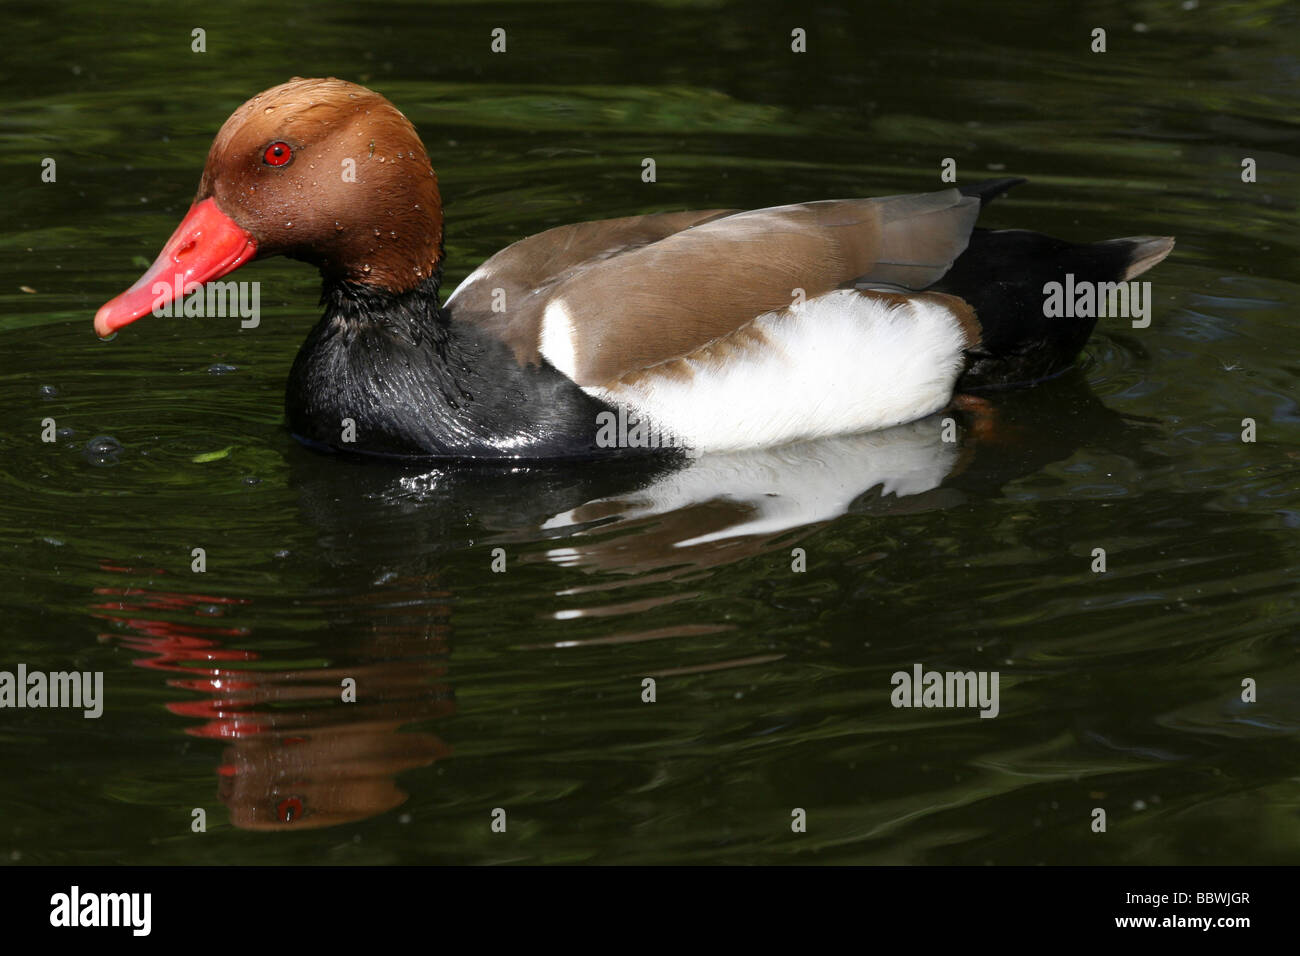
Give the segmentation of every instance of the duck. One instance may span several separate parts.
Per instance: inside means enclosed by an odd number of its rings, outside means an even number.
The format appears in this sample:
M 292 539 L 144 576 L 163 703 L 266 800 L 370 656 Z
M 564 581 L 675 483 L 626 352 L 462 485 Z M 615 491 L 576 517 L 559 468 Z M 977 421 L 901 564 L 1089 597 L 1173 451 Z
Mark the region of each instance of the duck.
M 914 194 L 802 202 L 765 208 L 673 211 L 560 225 L 517 241 L 486 259 L 443 301 L 444 213 L 437 175 L 414 125 L 383 95 L 343 79 L 297 77 L 251 97 L 224 122 L 211 145 L 193 203 L 149 270 L 95 313 L 94 329 L 103 338 L 255 260 L 284 255 L 319 268 L 324 311 L 291 364 L 284 399 L 289 432 L 318 451 L 401 459 L 518 462 L 729 452 L 883 429 L 932 417 L 963 394 L 1042 382 L 1072 367 L 1096 326 L 1096 317 L 1056 315 L 1044 307 L 1044 288 L 1052 282 L 1127 282 L 1166 258 L 1174 237 L 1142 236 L 1079 244 L 1028 231 L 976 227 L 982 207 L 1026 180 L 1008 177 Z

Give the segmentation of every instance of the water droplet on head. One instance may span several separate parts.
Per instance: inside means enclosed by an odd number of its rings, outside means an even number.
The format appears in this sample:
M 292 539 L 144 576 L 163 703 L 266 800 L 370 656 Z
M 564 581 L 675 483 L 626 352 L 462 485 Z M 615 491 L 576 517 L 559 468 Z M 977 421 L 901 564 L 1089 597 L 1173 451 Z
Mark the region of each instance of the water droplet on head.
M 365 273 L 369 273 L 371 271 L 371 267 L 369 264 L 365 264 L 362 271 Z

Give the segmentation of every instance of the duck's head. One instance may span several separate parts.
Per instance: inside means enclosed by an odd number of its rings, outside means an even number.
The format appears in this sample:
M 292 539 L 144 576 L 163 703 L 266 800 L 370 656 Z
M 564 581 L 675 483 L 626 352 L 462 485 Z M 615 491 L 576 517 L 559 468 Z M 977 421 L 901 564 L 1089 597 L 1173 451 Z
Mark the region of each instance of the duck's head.
M 283 255 L 317 264 L 325 277 L 400 294 L 436 275 L 442 255 L 442 211 L 436 176 L 414 126 L 382 95 L 340 79 L 295 79 L 254 96 L 236 110 L 222 126 L 211 147 L 193 205 L 147 272 L 130 288 L 103 306 L 95 316 L 95 331 L 104 337 L 173 300 L 178 281 L 185 292 L 225 275 L 254 258 Z

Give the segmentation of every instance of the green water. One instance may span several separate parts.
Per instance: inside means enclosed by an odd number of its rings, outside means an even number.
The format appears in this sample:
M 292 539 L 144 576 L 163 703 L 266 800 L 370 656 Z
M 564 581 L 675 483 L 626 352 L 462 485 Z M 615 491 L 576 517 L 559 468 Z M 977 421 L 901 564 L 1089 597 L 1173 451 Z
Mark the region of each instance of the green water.
M 450 862 L 1294 863 L 1300 860 L 1299 424 L 1295 320 L 1300 182 L 1300 10 L 1293 3 L 871 4 L 860 10 L 758 3 L 287 4 L 232 3 L 183 12 L 174 4 L 6 4 L 0 156 L 0 569 L 5 593 L 0 668 L 103 671 L 106 705 L 98 721 L 56 710 L 0 710 L 0 860 L 23 863 Z M 317 276 L 284 259 L 252 264 L 237 278 L 261 281 L 262 323 L 147 318 L 103 344 L 90 328 L 94 309 L 137 278 L 188 206 L 214 131 L 247 96 L 294 75 L 337 75 L 381 90 L 417 124 L 440 177 L 447 211 L 448 291 L 487 255 L 513 240 L 563 222 L 673 209 L 752 206 L 938 189 L 941 159 L 955 157 L 961 182 L 1005 174 L 1033 179 L 986 213 L 987 223 L 1088 240 L 1138 234 L 1177 235 L 1176 253 L 1152 273 L 1151 327 L 1104 319 L 1077 373 L 962 415 L 957 446 L 915 429 L 696 464 L 677 475 L 599 466 L 504 473 L 347 463 L 299 448 L 282 425 L 283 380 L 316 314 Z M 1000 673 L 1000 715 L 890 707 L 891 674 L 917 665 Z M 792 28 L 808 30 L 808 53 L 789 52 Z M 507 53 L 489 53 L 492 28 L 507 29 Z M 1108 53 L 1088 51 L 1097 26 L 1108 29 Z M 1241 182 L 1242 157 L 1257 160 L 1258 182 Z M 642 158 L 656 158 L 658 182 L 641 182 Z M 44 418 L 64 430 L 56 443 L 40 441 Z M 57 160 L 57 182 L 40 181 L 42 158 Z M 206 29 L 207 53 L 190 52 L 193 28 Z M 807 833 L 791 832 L 793 809 L 807 811 Z M 656 677 L 657 701 L 642 702 L 643 678 Z M 1107 810 L 1107 832 L 1090 829 L 1095 807 Z M 349 676 L 359 700 L 338 701 Z

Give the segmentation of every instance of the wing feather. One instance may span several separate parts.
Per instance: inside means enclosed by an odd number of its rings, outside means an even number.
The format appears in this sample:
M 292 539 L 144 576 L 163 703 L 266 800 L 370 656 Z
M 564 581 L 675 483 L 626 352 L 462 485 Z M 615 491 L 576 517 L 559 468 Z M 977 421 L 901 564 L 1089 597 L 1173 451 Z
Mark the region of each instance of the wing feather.
M 548 358 L 581 386 L 594 386 L 690 352 L 745 325 L 759 315 L 788 307 L 800 288 L 807 299 L 860 282 L 878 282 L 919 291 L 937 281 L 965 249 L 979 209 L 979 200 L 952 189 L 933 193 L 865 199 L 823 201 L 736 213 L 718 210 L 612 220 L 550 230 L 510 246 L 487 261 L 449 300 L 455 320 L 482 321 L 513 347 L 521 362 Z M 491 312 L 492 289 L 505 291 L 505 312 Z

